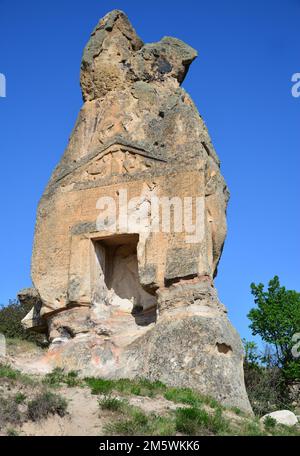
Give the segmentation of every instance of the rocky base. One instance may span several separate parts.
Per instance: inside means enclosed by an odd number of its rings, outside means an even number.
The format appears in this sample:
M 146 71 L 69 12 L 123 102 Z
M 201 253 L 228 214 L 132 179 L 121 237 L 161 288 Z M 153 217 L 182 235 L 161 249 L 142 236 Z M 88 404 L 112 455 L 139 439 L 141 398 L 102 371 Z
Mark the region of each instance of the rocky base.
M 243 349 L 239 335 L 230 323 L 222 305 L 218 300 L 215 290 L 207 283 L 197 283 L 195 284 L 177 284 L 170 287 L 167 292 L 161 294 L 159 301 L 161 308 L 165 309 L 156 322 L 144 327 L 137 327 L 124 339 L 119 333 L 124 332 L 124 328 L 115 327 L 115 332 L 108 333 L 104 331 L 105 321 L 102 326 L 86 318 L 87 326 L 79 326 L 78 312 L 92 313 L 91 309 L 74 309 L 69 312 L 76 312 L 76 327 L 69 328 L 69 337 L 54 338 L 45 361 L 53 367 L 62 367 L 68 370 L 77 370 L 84 376 L 96 376 L 113 379 L 143 377 L 152 381 L 159 380 L 169 386 L 180 387 L 189 387 L 214 398 L 224 405 L 237 407 L 251 414 L 251 407 L 245 390 L 243 372 Z M 56 331 L 60 332 L 66 319 L 70 327 L 71 319 L 68 311 L 52 318 L 49 323 L 50 328 L 56 327 Z M 125 324 L 135 325 L 132 315 L 128 314 L 121 319 Z M 114 315 L 110 315 L 110 327 L 114 327 Z M 170 296 L 172 296 L 174 307 L 168 307 L 166 303 L 170 304 Z M 114 309 L 116 319 L 120 319 L 120 313 Z M 190 301 L 194 295 L 194 302 Z
M 177 318 L 171 322 L 167 319 L 159 322 L 155 328 L 129 347 L 124 356 L 126 360 L 126 377 L 131 372 L 154 381 L 158 379 L 169 386 L 182 387 L 189 387 L 197 390 L 203 394 L 215 398 L 221 403 L 228 406 L 235 406 L 250 413 L 251 409 L 244 385 L 243 366 L 243 350 L 239 336 L 226 317 L 209 317 L 196 315 Z

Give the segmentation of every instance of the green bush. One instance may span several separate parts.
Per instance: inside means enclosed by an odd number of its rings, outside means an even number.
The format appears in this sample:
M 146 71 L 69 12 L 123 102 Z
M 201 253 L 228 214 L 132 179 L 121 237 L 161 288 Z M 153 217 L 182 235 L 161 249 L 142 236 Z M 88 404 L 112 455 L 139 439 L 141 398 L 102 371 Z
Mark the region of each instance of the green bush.
M 126 410 L 124 418 L 118 420 L 114 422 L 107 425 L 105 429 L 107 434 L 113 434 L 131 436 L 143 435 L 148 434 L 149 417 L 140 410 L 134 407 L 127 406 L 129 407 Z
M 275 419 L 270 416 L 267 416 L 264 420 L 264 425 L 266 429 L 274 429 L 272 428 L 276 427 L 276 425 L 277 423 Z
M 166 390 L 166 386 L 162 383 L 158 381 L 152 382 L 146 379 L 134 379 L 136 380 L 126 379 L 110 380 L 98 378 L 90 377 L 92 378 L 85 378 L 85 382 L 91 389 L 93 394 L 108 394 L 113 391 L 117 391 L 125 394 L 129 394 L 145 396 L 152 397 L 156 394 L 160 394 Z
M 46 374 L 45 379 L 44 377 L 43 383 L 50 386 L 57 387 L 61 385 L 61 384 L 65 384 L 69 387 L 71 387 L 80 386 L 81 382 L 81 381 L 78 377 L 78 372 L 76 371 L 71 371 L 67 373 L 66 373 L 64 369 L 60 368 L 56 368 L 50 373 Z
M 168 388 L 164 395 L 164 397 L 168 400 L 178 403 L 188 404 L 194 407 L 197 407 L 203 404 L 209 405 L 210 407 L 215 408 L 220 407 L 220 404 L 214 399 L 210 397 L 205 396 L 189 388 Z
M 6 364 L 1 364 L 0 367 L 0 378 L 10 379 L 15 380 L 17 380 L 20 375 L 22 375 L 20 371 L 13 369 L 10 365 Z
M 169 416 L 163 417 L 152 413 L 148 415 L 138 408 L 124 403 L 122 409 L 122 418 L 106 425 L 105 430 L 108 435 L 123 435 L 130 436 L 147 435 L 166 436 L 175 435 L 176 431 L 174 418 Z
M 99 378 L 95 378 L 91 377 L 93 378 L 86 378 L 85 381 L 87 384 L 91 389 L 92 394 L 107 394 L 111 392 L 114 388 L 114 382 L 111 380 L 107 380 Z
M 122 411 L 124 408 L 126 404 L 125 401 L 119 399 L 115 397 L 113 397 L 109 395 L 110 396 L 105 396 L 102 398 L 98 400 L 99 405 L 103 410 L 118 411 Z
M 222 411 L 219 409 L 211 414 L 207 412 L 203 409 L 195 407 L 188 408 L 180 408 L 176 410 L 176 429 L 180 432 L 189 435 L 216 435 L 224 433 L 229 430 L 229 424 L 227 420 L 222 416 Z
M 67 406 L 67 401 L 61 396 L 57 394 L 50 392 L 43 392 L 34 399 L 28 403 L 28 417 L 33 421 L 38 421 L 42 419 L 46 418 L 50 415 L 54 415 L 57 414 L 62 417 L 66 414 Z
M 39 345 L 44 345 L 44 336 L 40 334 L 31 331 L 27 331 L 23 328 L 21 324 L 21 320 L 26 316 L 31 309 L 31 305 L 27 305 L 16 300 L 10 300 L 8 306 L 0 306 L 0 333 L 4 335 L 7 338 L 28 340 L 36 343 Z
M 0 364 L 0 378 L 17 381 L 26 385 L 32 385 L 36 382 L 33 378 L 26 374 L 24 374 L 18 370 L 14 369 L 10 365 L 6 364 Z
M 24 403 L 24 402 L 26 399 L 26 395 L 21 392 L 18 392 L 14 397 L 14 399 L 16 403 L 16 404 L 20 404 Z

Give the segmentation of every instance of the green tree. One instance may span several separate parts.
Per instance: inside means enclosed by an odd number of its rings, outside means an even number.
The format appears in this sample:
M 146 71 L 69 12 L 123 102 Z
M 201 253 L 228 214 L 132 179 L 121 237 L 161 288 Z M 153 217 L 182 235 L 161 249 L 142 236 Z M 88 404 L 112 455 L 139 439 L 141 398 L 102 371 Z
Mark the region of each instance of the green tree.
M 8 338 L 14 338 L 28 340 L 34 342 L 38 344 L 43 344 L 44 336 L 40 334 L 35 333 L 32 331 L 26 331 L 22 326 L 21 321 L 27 314 L 31 309 L 31 305 L 22 303 L 17 300 L 10 300 L 8 305 L 4 306 L 0 306 L 0 334 L 2 334 Z
M 300 332 L 300 294 L 294 290 L 288 290 L 280 284 L 278 276 L 276 276 L 269 282 L 267 291 L 262 283 L 257 285 L 253 283 L 251 285 L 251 291 L 254 297 L 254 301 L 257 307 L 252 309 L 247 316 L 251 321 L 250 327 L 252 331 L 253 335 L 258 335 L 268 344 L 274 348 L 275 356 L 275 363 L 277 367 L 282 368 L 286 378 L 291 379 L 300 378 L 300 359 L 293 356 L 292 349 L 294 344 L 293 337 L 295 334 Z
M 252 341 L 248 341 L 245 339 L 243 339 L 244 351 L 245 355 L 244 357 L 244 361 L 248 366 L 259 367 L 260 363 L 261 357 L 258 353 L 258 348 L 256 343 Z

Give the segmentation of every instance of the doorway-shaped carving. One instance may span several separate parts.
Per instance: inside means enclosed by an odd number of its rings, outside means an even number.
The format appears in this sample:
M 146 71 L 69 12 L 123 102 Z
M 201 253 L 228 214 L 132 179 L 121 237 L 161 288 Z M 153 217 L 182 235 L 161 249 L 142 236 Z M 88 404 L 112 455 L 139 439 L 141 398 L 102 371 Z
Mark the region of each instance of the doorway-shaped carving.
M 146 326 L 156 321 L 157 297 L 144 290 L 139 281 L 137 251 L 137 246 L 139 237 L 135 234 L 124 234 L 111 236 L 94 242 L 97 261 L 104 275 L 104 282 L 110 296 L 113 296 L 113 300 L 119 304 L 122 309 L 130 309 L 137 325 L 142 326 Z

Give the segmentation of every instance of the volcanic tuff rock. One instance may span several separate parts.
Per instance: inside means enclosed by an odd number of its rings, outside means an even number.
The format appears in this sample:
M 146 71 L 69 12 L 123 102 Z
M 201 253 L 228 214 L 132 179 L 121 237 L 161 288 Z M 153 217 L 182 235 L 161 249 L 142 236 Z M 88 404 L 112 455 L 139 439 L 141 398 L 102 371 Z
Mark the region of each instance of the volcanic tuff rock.
M 105 16 L 96 27 L 83 53 L 80 78 L 84 102 L 66 151 L 54 172 L 39 204 L 32 261 L 32 277 L 35 290 L 22 292 L 22 299 L 33 299 L 34 309 L 24 322 L 28 326 L 45 328 L 52 343 L 46 359 L 50 364 L 80 370 L 86 375 L 100 375 L 108 378 L 141 376 L 161 380 L 169 385 L 193 387 L 227 404 L 251 411 L 244 385 L 242 343 L 227 318 L 225 308 L 219 301 L 213 283 L 226 235 L 226 210 L 229 194 L 220 170 L 220 164 L 203 121 L 189 96 L 180 86 L 197 52 L 177 38 L 165 37 L 157 43 L 143 44 L 123 12 L 113 11 Z M 201 222 L 202 237 L 187 243 L 187 233 L 176 230 L 142 230 L 132 219 L 138 209 L 146 227 L 153 197 L 177 198 L 177 202 L 189 198 L 202 201 L 203 216 Z M 127 224 L 115 224 L 110 214 L 101 228 L 96 222 L 100 212 L 99 197 L 111 197 L 119 209 L 124 205 L 120 198 L 125 189 L 128 199 L 140 197 L 139 208 L 129 208 Z

